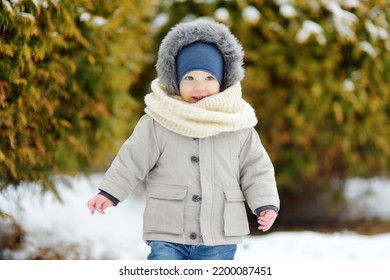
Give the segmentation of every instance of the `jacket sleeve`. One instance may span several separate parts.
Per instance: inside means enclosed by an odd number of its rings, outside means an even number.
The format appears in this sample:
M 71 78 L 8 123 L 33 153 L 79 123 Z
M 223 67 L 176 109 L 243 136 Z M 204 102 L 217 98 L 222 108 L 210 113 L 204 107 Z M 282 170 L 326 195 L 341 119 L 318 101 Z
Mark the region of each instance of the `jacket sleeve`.
M 120 149 L 108 170 L 107 170 L 99 189 L 109 194 L 122 202 L 135 188 L 138 184 L 147 174 L 153 167 L 156 163 L 160 155 L 160 151 L 154 126 L 154 121 L 149 116 L 145 115 L 139 121 L 132 134 L 125 142 Z
M 262 144 L 258 134 L 254 128 L 250 130 L 250 131 L 241 149 L 240 156 L 240 181 L 241 187 L 249 207 L 252 211 L 252 212 L 256 214 L 256 209 L 266 206 L 272 206 L 279 210 L 280 206 L 279 197 L 276 184 L 274 168 L 270 158 L 263 145 Z
M 256 216 L 259 217 L 262 211 L 268 210 L 272 210 L 276 212 L 278 214 L 279 209 L 275 206 L 269 205 L 265 205 L 267 206 L 262 206 L 258 208 L 253 211 Z
M 98 194 L 103 196 L 109 199 L 113 204 L 113 206 L 117 206 L 119 202 L 119 200 L 113 196 L 106 192 L 102 190 L 100 190 L 100 192 Z

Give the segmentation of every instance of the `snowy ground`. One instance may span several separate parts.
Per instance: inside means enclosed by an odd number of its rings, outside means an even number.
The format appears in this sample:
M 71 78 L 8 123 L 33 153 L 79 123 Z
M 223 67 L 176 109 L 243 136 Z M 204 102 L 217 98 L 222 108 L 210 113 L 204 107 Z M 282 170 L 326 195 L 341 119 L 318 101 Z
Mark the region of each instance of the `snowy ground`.
M 60 193 L 63 200 L 63 204 L 58 203 L 50 193 L 42 196 L 20 188 L 17 195 L 23 209 L 15 209 L 15 193 L 0 195 L 0 203 L 2 211 L 12 214 L 27 232 L 26 245 L 17 252 L 4 252 L 4 258 L 23 260 L 37 252 L 38 248 L 53 247 L 69 259 L 87 259 L 144 260 L 148 253 L 148 247 L 142 242 L 142 215 L 144 204 L 143 193 L 138 191 L 117 207 L 108 209 L 106 215 L 91 215 L 86 206 L 87 200 L 95 194 L 98 185 L 102 179 L 102 174 L 95 174 L 91 178 L 79 177 L 72 180 L 74 188 L 60 187 Z M 239 246 L 236 256 L 236 260 L 251 260 L 256 259 L 281 260 L 390 260 L 390 233 L 373 236 L 364 236 L 348 231 L 344 231 L 331 234 L 322 234 L 309 231 L 297 232 L 274 232 L 261 236 L 249 236 L 244 238 L 244 243 Z M 368 184 L 361 180 L 351 180 L 347 188 L 346 196 L 355 206 L 351 216 L 362 215 L 390 219 L 390 181 L 375 179 Z M 0 220 L 0 227 L 6 226 Z

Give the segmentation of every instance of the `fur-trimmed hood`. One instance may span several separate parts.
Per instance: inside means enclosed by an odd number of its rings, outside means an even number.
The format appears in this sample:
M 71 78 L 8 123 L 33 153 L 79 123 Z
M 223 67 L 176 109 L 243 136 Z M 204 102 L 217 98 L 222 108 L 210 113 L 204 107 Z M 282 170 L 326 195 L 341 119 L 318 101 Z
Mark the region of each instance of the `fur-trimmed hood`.
M 185 46 L 197 41 L 201 41 L 215 44 L 222 54 L 224 61 L 224 74 L 221 91 L 225 90 L 237 82 L 242 80 L 244 76 L 243 59 L 244 54 L 240 43 L 236 37 L 232 34 L 227 26 L 221 23 L 206 19 L 197 19 L 190 22 L 180 23 L 174 26 L 168 33 L 161 43 L 158 53 L 158 57 L 156 66 L 157 74 L 160 84 L 167 88 L 168 94 L 179 95 L 179 91 L 177 82 L 176 61 L 176 57 L 179 51 Z

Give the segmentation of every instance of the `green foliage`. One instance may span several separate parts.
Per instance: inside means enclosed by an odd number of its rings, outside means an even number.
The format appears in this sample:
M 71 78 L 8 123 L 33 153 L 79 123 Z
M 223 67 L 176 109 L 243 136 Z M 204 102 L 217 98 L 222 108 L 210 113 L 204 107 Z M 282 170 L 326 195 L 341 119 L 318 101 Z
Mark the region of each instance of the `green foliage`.
M 282 195 L 282 205 L 290 211 L 299 204 L 306 205 L 312 200 L 315 207 L 320 199 L 335 201 L 340 189 L 330 187 L 354 176 L 389 176 L 390 140 L 390 91 L 388 74 L 390 70 L 390 8 L 386 1 L 309 1 L 305 0 L 277 1 L 256 0 L 250 1 L 195 1 L 163 1 L 159 11 L 167 16 L 167 20 L 156 35 L 157 41 L 161 40 L 171 26 L 180 21 L 202 16 L 211 17 L 228 25 L 244 46 L 246 75 L 243 83 L 243 96 L 255 107 L 260 121 L 258 128 L 264 143 L 275 165 L 278 184 Z
M 388 175 L 389 168 L 390 148 L 388 141 L 390 135 L 389 124 L 389 89 L 387 72 L 390 66 L 389 44 L 390 40 L 389 34 L 383 37 L 376 37 L 370 26 L 383 34 L 389 22 L 390 10 L 382 1 L 359 2 L 356 6 L 334 6 L 322 1 L 297 1 L 290 7 L 294 8 L 295 14 L 280 15 L 283 5 L 271 4 L 265 5 L 262 0 L 256 2 L 261 2 L 259 7 L 262 17 L 259 24 L 254 25 L 246 21 L 235 27 L 247 50 L 247 73 L 244 90 L 258 111 L 268 148 L 277 167 L 280 186 L 301 192 L 308 188 L 327 188 L 332 179 L 345 179 L 352 176 L 369 176 Z M 315 30 L 306 36 L 303 30 L 308 30 L 311 25 Z M 244 38 L 259 38 L 259 40 L 246 40 Z
M 0 191 L 10 184 L 16 185 L 22 181 L 34 181 L 55 192 L 50 179 L 55 174 L 75 174 L 81 172 L 88 172 L 100 162 L 107 162 L 107 155 L 112 155 L 118 149 L 118 145 L 129 135 L 142 109 L 139 102 L 129 94 L 129 87 L 138 80 L 143 64 L 149 60 L 149 50 L 152 45 L 149 23 L 156 1 L 79 1 L 11 1 L 3 0 L 0 5 Z

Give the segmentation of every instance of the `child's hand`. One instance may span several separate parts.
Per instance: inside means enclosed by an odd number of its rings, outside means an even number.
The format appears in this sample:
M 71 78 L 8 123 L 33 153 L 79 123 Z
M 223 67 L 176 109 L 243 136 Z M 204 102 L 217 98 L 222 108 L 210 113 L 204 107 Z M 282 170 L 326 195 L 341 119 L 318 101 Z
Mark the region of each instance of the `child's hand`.
M 111 201 L 107 198 L 101 195 L 96 195 L 96 196 L 88 201 L 87 205 L 91 212 L 91 214 L 94 214 L 95 210 L 96 211 L 101 214 L 105 214 L 104 210 L 113 205 L 112 201 Z
M 260 225 L 258 228 L 258 229 L 263 231 L 264 232 L 269 230 L 273 224 L 277 216 L 277 213 L 273 210 L 265 210 L 261 212 L 258 218 L 258 222 Z

